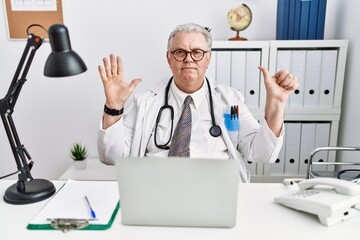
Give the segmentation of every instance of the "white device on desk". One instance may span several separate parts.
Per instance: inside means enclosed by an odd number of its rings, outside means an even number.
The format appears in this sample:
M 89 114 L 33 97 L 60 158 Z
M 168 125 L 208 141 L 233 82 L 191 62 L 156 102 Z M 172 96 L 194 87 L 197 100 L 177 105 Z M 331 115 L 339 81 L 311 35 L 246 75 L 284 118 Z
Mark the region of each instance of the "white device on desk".
M 294 209 L 310 213 L 317 215 L 321 223 L 326 226 L 330 226 L 350 218 L 360 213 L 360 185 L 348 181 L 332 178 L 312 178 L 314 179 L 304 180 L 298 183 L 299 189 L 301 190 L 282 196 L 276 197 L 275 202 Z
M 148 157 L 144 158 L 121 158 L 116 161 L 116 167 L 118 176 L 120 197 L 120 208 L 122 219 L 122 224 L 127 225 L 183 226 L 200 227 L 231 227 L 235 226 L 237 211 L 236 212 L 239 177 L 239 169 L 237 161 L 232 159 L 221 160 L 213 159 L 171 158 L 161 158 Z

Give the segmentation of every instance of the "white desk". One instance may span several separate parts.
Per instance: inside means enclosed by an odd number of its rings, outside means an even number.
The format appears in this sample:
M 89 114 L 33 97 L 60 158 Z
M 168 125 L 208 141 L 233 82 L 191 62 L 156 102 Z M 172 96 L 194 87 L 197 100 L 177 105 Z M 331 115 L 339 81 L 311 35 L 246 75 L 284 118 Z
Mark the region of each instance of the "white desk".
M 123 239 L 131 240 L 134 239 L 180 240 L 203 239 L 210 240 L 215 239 L 228 240 L 271 239 L 278 240 L 283 239 L 290 240 L 305 239 L 348 240 L 357 239 L 360 235 L 360 217 L 358 216 L 331 227 L 322 226 L 315 216 L 285 208 L 273 202 L 273 198 L 288 191 L 296 189 L 282 184 L 258 183 L 260 184 L 240 184 L 239 192 L 238 211 L 237 222 L 236 227 L 230 229 L 214 228 L 147 227 L 127 226 L 121 225 L 120 210 L 111 228 L 103 231 L 87 231 L 75 230 L 65 233 L 55 230 L 27 230 L 26 227 L 28 223 L 44 205 L 47 200 L 38 203 L 27 205 L 12 205 L 6 204 L 1 198 L 0 205 L 0 227 L 1 239 L 25 239 L 30 240 L 53 239 L 90 239 L 105 239 L 109 240 L 114 239 L 118 240 Z M 14 183 L 14 181 L 8 180 L 0 180 L 0 194 L 2 197 L 7 187 Z M 63 182 L 59 181 L 54 181 L 55 186 L 57 187 Z
M 95 158 L 91 158 L 87 159 L 87 164 L 85 169 L 83 170 L 78 170 L 72 165 L 69 167 L 59 179 L 62 180 L 72 179 L 75 180 L 116 180 L 116 174 L 115 167 L 113 166 L 106 165 L 100 162 L 100 160 Z

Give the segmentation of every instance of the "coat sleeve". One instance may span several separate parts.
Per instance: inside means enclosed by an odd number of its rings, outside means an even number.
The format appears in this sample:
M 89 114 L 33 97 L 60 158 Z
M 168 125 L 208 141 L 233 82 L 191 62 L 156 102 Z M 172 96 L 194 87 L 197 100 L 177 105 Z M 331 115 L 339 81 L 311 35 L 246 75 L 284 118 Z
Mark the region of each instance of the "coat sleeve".
M 283 141 L 283 129 L 280 136 L 281 137 L 276 137 L 268 126 L 266 120 L 262 118 L 259 123 L 252 115 L 244 103 L 241 109 L 240 122 L 241 120 L 241 129 L 239 134 L 238 149 L 241 153 L 245 161 L 265 163 L 271 162 L 275 162 L 281 149 Z
M 114 165 L 116 160 L 121 157 L 129 156 L 134 133 L 136 119 L 136 115 L 137 111 L 135 102 L 127 107 L 127 105 L 122 118 L 118 122 L 106 129 L 102 129 L 102 120 L 101 120 L 97 138 L 97 145 L 99 158 L 102 163 L 109 165 Z

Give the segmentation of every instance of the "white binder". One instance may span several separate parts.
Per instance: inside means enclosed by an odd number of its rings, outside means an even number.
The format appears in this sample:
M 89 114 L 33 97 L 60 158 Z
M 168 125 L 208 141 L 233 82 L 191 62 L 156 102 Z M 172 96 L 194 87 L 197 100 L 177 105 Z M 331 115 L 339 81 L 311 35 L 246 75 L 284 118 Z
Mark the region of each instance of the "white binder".
M 294 50 L 293 52 L 292 50 L 291 70 L 292 74 L 298 78 L 299 87 L 294 92 L 289 98 L 289 107 L 301 107 L 303 106 L 304 96 L 305 76 L 306 56 L 306 51 L 304 50 Z
M 304 107 L 312 107 L 314 108 L 318 106 L 319 95 L 319 91 L 320 79 L 321 69 L 322 51 L 320 50 L 309 50 L 307 52 L 306 67 L 305 82 L 304 103 Z
M 277 71 L 284 69 L 283 70 L 291 71 L 292 53 L 292 51 L 290 50 L 281 50 L 277 51 L 277 65 L 276 67 Z
M 301 132 L 300 153 L 299 171 L 299 175 L 305 176 L 307 171 L 308 163 L 308 162 L 310 158 L 310 153 L 315 149 L 316 125 L 315 123 L 302 123 Z
M 287 123 L 286 131 L 285 152 L 285 175 L 298 175 L 299 169 L 299 161 L 300 151 L 299 147 L 300 145 L 301 127 L 301 123 Z
M 337 59 L 337 50 L 324 50 L 322 56 L 322 64 L 321 73 L 320 88 L 319 107 L 332 107 L 333 105 L 334 96 L 335 82 L 336 75 Z
M 254 107 L 259 107 L 260 89 L 260 71 L 257 67 L 261 65 L 261 55 L 260 51 L 256 50 L 257 51 L 247 51 L 246 54 L 246 81 L 245 86 L 246 84 L 245 98 L 246 103 L 249 108 Z
M 219 51 L 217 52 L 216 61 L 216 79 L 217 81 L 226 85 L 230 85 L 231 73 L 231 52 L 229 51 Z
M 231 56 L 231 86 L 239 90 L 243 94 L 245 94 L 245 83 L 246 75 L 245 77 L 246 69 L 245 71 L 246 63 L 246 51 L 232 51 Z
M 316 148 L 329 146 L 330 128 L 330 123 L 318 123 L 317 122 L 316 127 L 315 147 Z M 314 156 L 313 161 L 316 162 L 327 162 L 328 160 L 328 152 L 326 151 L 321 151 Z M 314 171 L 326 171 L 326 166 L 314 166 Z

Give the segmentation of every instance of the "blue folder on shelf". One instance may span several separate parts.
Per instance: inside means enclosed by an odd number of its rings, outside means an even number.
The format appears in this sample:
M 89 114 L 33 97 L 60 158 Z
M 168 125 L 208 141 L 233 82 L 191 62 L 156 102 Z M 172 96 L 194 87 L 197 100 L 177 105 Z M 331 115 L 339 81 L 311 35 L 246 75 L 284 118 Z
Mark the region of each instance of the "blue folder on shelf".
M 277 18 L 276 39 L 281 40 L 295 40 L 318 39 L 323 39 L 324 35 L 325 22 L 326 10 L 326 4 L 327 0 L 278 0 L 277 11 Z

